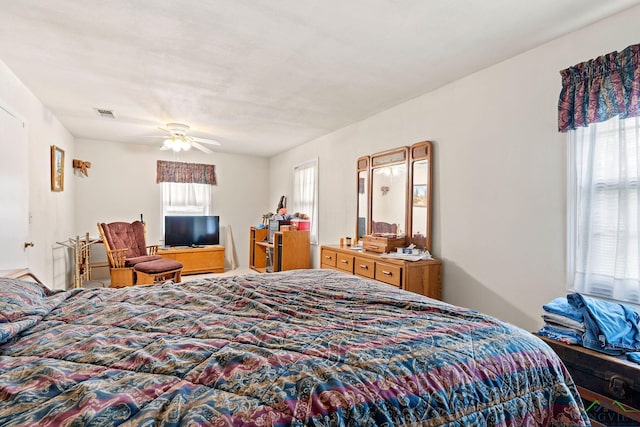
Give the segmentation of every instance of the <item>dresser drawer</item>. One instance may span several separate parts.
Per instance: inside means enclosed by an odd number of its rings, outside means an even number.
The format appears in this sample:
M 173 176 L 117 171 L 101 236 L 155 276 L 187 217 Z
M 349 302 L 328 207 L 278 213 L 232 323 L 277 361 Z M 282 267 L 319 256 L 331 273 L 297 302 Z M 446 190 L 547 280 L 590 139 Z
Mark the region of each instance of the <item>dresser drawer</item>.
M 375 278 L 375 262 L 371 260 L 366 259 L 357 257 L 355 257 L 354 262 L 354 274 L 370 278 Z
M 401 283 L 401 267 L 393 265 L 379 262 L 376 262 L 375 267 L 375 279 L 395 286 L 400 287 Z
M 354 257 L 353 256 L 340 253 L 338 253 L 337 256 L 337 263 L 336 267 L 339 269 L 350 273 L 353 274 L 353 261 Z
M 336 267 L 337 257 L 337 252 L 326 249 L 323 248 L 321 252 L 321 263 L 323 266 Z

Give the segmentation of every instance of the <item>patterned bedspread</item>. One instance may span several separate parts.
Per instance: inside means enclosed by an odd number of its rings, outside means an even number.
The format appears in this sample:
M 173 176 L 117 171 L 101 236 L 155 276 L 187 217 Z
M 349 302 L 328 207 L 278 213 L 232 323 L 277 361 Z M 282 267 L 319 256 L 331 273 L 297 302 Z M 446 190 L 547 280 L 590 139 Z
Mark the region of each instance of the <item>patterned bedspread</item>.
M 389 426 L 550 425 L 581 426 L 589 423 L 570 376 L 550 348 L 529 333 L 485 315 L 392 288 L 384 284 L 328 270 L 302 270 L 283 273 L 238 276 L 118 289 L 85 289 L 53 293 L 35 284 L 6 279 L 0 280 L 0 425 L 135 426 L 200 426 Z

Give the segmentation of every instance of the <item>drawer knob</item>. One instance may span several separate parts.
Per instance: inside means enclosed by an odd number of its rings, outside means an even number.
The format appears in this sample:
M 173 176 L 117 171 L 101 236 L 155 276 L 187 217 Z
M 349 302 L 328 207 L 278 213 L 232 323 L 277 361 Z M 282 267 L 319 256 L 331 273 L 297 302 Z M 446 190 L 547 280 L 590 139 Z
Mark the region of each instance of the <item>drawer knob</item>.
M 332 256 L 325 255 L 325 258 L 328 259 L 332 259 Z
M 366 265 L 361 265 L 359 266 L 361 269 L 368 270 L 368 266 Z
M 393 274 L 389 271 L 382 270 L 382 273 L 385 275 L 390 276 Z
M 341 260 L 342 263 L 347 264 L 348 264 L 348 261 L 346 260 Z

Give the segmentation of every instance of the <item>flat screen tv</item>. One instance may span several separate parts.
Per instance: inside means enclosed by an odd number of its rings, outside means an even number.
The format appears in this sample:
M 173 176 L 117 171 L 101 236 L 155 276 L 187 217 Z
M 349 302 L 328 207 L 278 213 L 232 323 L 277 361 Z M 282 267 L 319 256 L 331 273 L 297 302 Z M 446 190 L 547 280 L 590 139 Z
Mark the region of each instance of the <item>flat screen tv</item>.
M 219 216 L 165 216 L 164 231 L 164 242 L 165 246 L 194 246 L 215 245 L 219 245 Z

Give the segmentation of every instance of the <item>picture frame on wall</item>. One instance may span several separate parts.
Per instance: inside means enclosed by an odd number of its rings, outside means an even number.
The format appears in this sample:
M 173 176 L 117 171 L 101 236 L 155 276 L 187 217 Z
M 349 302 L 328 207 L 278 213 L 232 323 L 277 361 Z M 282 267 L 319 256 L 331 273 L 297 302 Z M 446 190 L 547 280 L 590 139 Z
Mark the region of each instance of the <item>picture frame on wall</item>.
M 51 149 L 51 191 L 60 192 L 64 190 L 64 150 L 52 144 Z

